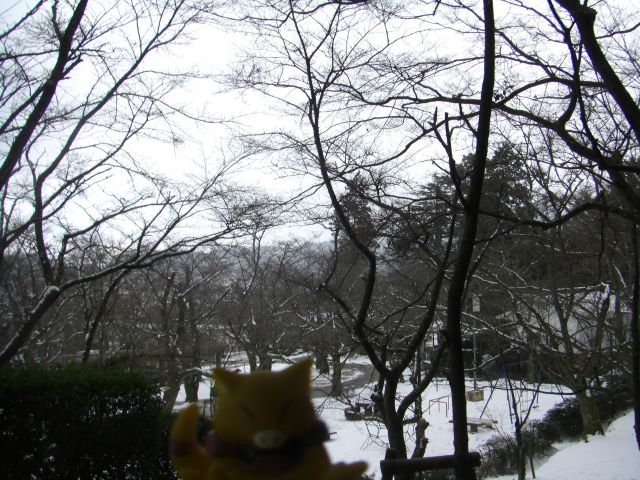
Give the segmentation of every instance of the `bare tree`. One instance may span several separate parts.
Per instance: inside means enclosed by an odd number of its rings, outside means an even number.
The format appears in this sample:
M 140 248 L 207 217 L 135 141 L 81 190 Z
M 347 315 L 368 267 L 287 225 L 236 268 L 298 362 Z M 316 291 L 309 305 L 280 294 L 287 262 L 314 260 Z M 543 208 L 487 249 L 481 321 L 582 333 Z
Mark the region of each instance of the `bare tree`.
M 224 301 L 225 319 L 228 331 L 235 341 L 238 347 L 246 353 L 251 371 L 258 370 L 271 370 L 274 356 L 284 353 L 290 353 L 299 347 L 293 336 L 292 326 L 300 296 L 304 295 L 304 290 L 289 279 L 290 264 L 295 261 L 295 249 L 292 244 L 286 242 L 270 245 L 263 241 L 269 229 L 265 224 L 257 224 L 247 244 L 230 249 L 229 257 L 233 259 L 229 277 L 229 293 Z
M 529 217 L 503 212 L 480 212 L 503 220 L 503 233 L 523 224 L 544 229 L 554 228 L 589 210 L 596 210 L 628 219 L 629 236 L 639 221 L 638 118 L 638 75 L 637 48 L 639 23 L 638 10 L 624 2 L 592 2 L 564 1 L 531 2 L 509 0 L 497 3 L 496 38 L 496 90 L 493 98 L 494 132 L 516 146 L 525 158 L 530 172 L 536 172 L 532 186 L 544 205 L 553 204 L 552 210 L 534 209 Z M 474 75 L 478 62 L 483 62 L 480 44 L 470 42 L 468 48 L 422 63 L 408 61 L 383 71 L 385 82 L 397 85 L 396 92 L 386 98 L 362 97 L 369 102 L 382 102 L 386 105 L 402 102 L 412 119 L 422 119 L 432 104 L 449 104 L 457 110 L 447 120 L 464 122 L 480 114 L 481 91 Z M 447 3 L 424 1 L 421 5 L 433 7 L 437 14 L 423 17 L 431 28 L 438 28 L 459 39 L 476 39 L 485 32 L 481 14 L 472 2 L 459 1 Z M 635 316 L 629 324 L 636 337 L 638 320 Z M 460 81 L 445 81 L 444 71 Z M 579 199 L 577 193 L 588 189 L 590 194 Z M 462 186 L 452 169 L 454 184 Z M 638 385 L 638 375 L 632 375 L 632 383 Z
M 250 18 L 260 18 L 259 32 L 265 53 L 248 57 L 235 75 L 236 86 L 257 89 L 282 102 L 305 121 L 304 130 L 271 131 L 254 137 L 264 150 L 295 158 L 296 164 L 289 164 L 294 171 L 312 172 L 323 185 L 340 229 L 356 253 L 353 272 L 361 279 L 349 299 L 335 281 L 340 276 L 336 268 L 321 285 L 348 317 L 350 328 L 382 378 L 384 415 L 390 445 L 400 459 L 407 457 L 404 424 L 406 412 L 428 385 L 436 370 L 430 370 L 406 398 L 397 399 L 397 389 L 403 371 L 412 364 L 426 334 L 433 325 L 446 274 L 450 266 L 455 266 L 448 293 L 447 338 L 436 355 L 433 368 L 437 367 L 445 346 L 449 345 L 451 363 L 449 371 L 455 398 L 455 463 L 458 478 L 474 478 L 468 456 L 466 414 L 460 326 L 461 308 L 474 247 L 479 204 L 488 149 L 489 123 L 492 108 L 494 47 L 492 4 L 485 1 L 484 30 L 486 42 L 484 82 L 478 127 L 468 127 L 469 137 L 477 144 L 469 191 L 458 196 L 463 213 L 463 231 L 457 257 L 451 254 L 455 217 L 448 222 L 447 236 L 439 252 L 424 252 L 430 269 L 423 273 L 421 285 L 400 306 L 381 302 L 381 272 L 394 266 L 385 259 L 385 237 L 382 226 L 400 218 L 406 221 L 412 206 L 421 199 L 415 194 L 416 184 L 397 174 L 405 167 L 410 168 L 422 140 L 438 138 L 441 129 L 447 132 L 440 137 L 450 164 L 455 166 L 449 121 L 423 115 L 419 118 L 410 116 L 396 93 L 403 85 L 383 72 L 396 72 L 402 77 L 402 70 L 396 70 L 395 59 L 424 64 L 418 53 L 411 54 L 402 48 L 425 32 L 406 28 L 409 20 L 370 4 L 363 9 L 343 2 L 310 4 L 280 2 L 268 11 L 253 10 Z M 346 189 L 351 189 L 356 197 L 376 209 L 378 224 L 373 237 L 365 234 L 347 207 L 346 197 L 340 195 Z M 475 111 L 455 120 L 467 128 L 468 119 L 479 114 Z
M 618 234 L 610 231 L 606 223 L 597 221 L 599 214 L 585 214 L 547 232 L 541 232 L 536 229 L 517 230 L 521 239 L 515 236 L 493 242 L 477 274 L 478 284 L 484 284 L 505 302 L 499 314 L 494 318 L 490 315 L 478 319 L 495 337 L 531 357 L 532 364 L 547 377 L 565 386 L 575 394 L 581 414 L 584 435 L 602 433 L 603 427 L 593 394 L 603 387 L 611 372 L 630 375 L 631 359 L 629 320 L 631 301 L 628 285 L 633 283 L 630 272 L 632 265 L 624 262 L 622 252 L 633 247 L 613 238 Z M 525 247 L 536 262 L 517 260 L 519 250 Z
M 595 3 L 560 0 L 534 7 L 518 2 L 511 3 L 533 15 L 532 30 L 510 31 L 506 28 L 499 29 L 499 36 L 510 53 L 503 65 L 513 78 L 502 81 L 507 86 L 494 106 L 507 124 L 536 134 L 523 141 L 536 153 L 534 159 L 550 173 L 541 187 L 555 207 L 554 212 L 536 224 L 545 228 L 556 226 L 589 209 L 597 209 L 629 219 L 631 229 L 637 224 L 640 186 L 637 158 L 639 143 L 638 129 L 640 112 L 636 98 L 638 93 L 636 47 L 639 23 L 637 10 L 628 10 L 626 5 L 609 2 Z M 566 55 L 560 58 L 553 50 L 540 49 L 530 36 L 534 31 L 537 39 L 544 38 L 562 45 Z M 567 202 L 563 205 L 557 191 L 575 192 L 588 183 L 594 186 L 590 199 L 564 195 Z M 517 66 L 524 69 L 531 67 L 540 74 L 531 80 L 512 75 Z M 632 307 L 629 327 L 637 336 L 637 307 Z M 541 88 L 556 90 L 556 95 L 530 95 Z M 599 429 L 597 420 L 589 422 L 585 417 L 586 429 L 591 432 Z M 638 374 L 631 374 L 631 382 L 637 390 Z M 563 310 L 573 310 L 569 302 Z M 588 390 L 588 384 L 581 387 Z
M 174 118 L 194 118 L 182 106 L 169 103 L 171 92 L 192 77 L 192 73 L 165 72 L 150 63 L 154 55 L 180 40 L 195 23 L 205 20 L 213 4 L 198 2 L 159 2 L 143 0 L 131 3 L 52 2 L 49 11 L 45 2 L 37 2 L 34 7 L 0 34 L 2 74 L 0 141 L 4 158 L 1 169 L 0 275 L 5 275 L 4 259 L 25 256 L 37 259 L 37 286 L 21 315 L 8 321 L 12 335 L 0 351 L 0 364 L 5 364 L 17 355 L 47 311 L 71 288 L 122 272 L 146 267 L 159 259 L 187 252 L 227 235 L 239 226 L 237 219 L 240 210 L 234 208 L 222 182 L 230 164 L 187 184 L 153 173 L 141 157 L 137 141 L 149 136 L 178 145 L 183 141 Z M 109 250 L 108 260 L 89 273 L 69 265 L 75 252 Z M 206 211 L 208 225 L 198 230 L 189 227 Z
M 316 182 L 305 194 L 322 184 L 341 229 L 357 253 L 362 281 L 354 291 L 359 302 L 348 301 L 329 282 L 323 287 L 350 318 L 353 330 L 385 382 L 385 414 L 390 442 L 401 458 L 407 457 L 401 424 L 403 409 L 396 409 L 397 374 L 411 362 L 409 355 L 392 364 L 388 352 L 370 340 L 392 316 L 375 310 L 384 236 L 366 237 L 348 213 L 342 193 L 350 187 L 360 199 L 376 208 L 381 225 L 390 219 L 405 218 L 420 200 L 417 184 L 397 172 L 424 175 L 421 158 L 437 160 L 429 147 L 440 144 L 446 161 L 432 163 L 448 174 L 456 196 L 449 198 L 450 212 L 460 213 L 463 221 L 456 254 L 430 255 L 433 280 L 418 298 L 430 308 L 403 351 L 410 353 L 433 323 L 434 312 L 448 267 L 453 267 L 447 298 L 448 341 L 452 343 L 452 386 L 459 401 L 454 409 L 457 459 L 466 457 L 466 434 L 461 350 L 461 312 L 470 279 L 483 260 L 476 243 L 513 232 L 522 225 L 547 230 L 559 228 L 592 209 L 629 220 L 629 235 L 638 223 L 638 110 L 637 11 L 624 4 L 568 1 L 526 2 L 519 0 L 497 1 L 495 22 L 492 3 L 424 1 L 403 3 L 303 2 L 246 2 L 253 8 L 241 17 L 257 25 L 261 48 L 246 57 L 234 75 L 234 86 L 259 90 L 305 122 L 301 131 L 298 123 L 253 136 L 251 146 L 262 152 L 279 155 L 290 172 L 311 175 Z M 524 210 L 488 210 L 481 203 L 490 136 L 508 141 L 521 155 L 531 191 L 538 201 Z M 434 29 L 450 34 L 447 43 L 469 46 L 441 54 L 425 45 Z M 494 229 L 478 240 L 478 220 L 485 217 L 495 220 Z M 634 338 L 638 338 L 637 295 L 633 299 L 631 326 Z M 566 317 L 565 298 L 554 307 L 559 317 Z M 459 462 L 457 476 L 467 478 L 473 474 Z M 456 157 L 471 153 L 473 157 L 467 166 Z M 637 387 L 639 368 L 634 364 L 632 380 Z M 596 8 L 609 14 L 598 16 Z

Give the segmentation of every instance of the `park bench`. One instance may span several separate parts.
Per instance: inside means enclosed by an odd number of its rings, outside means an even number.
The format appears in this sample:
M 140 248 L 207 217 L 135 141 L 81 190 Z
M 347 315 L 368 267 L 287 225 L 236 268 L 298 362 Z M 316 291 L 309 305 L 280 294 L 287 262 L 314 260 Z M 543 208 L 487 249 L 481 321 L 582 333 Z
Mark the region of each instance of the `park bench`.
M 467 420 L 467 425 L 469 426 L 470 432 L 474 433 L 478 433 L 478 427 L 484 427 L 488 428 L 493 429 L 493 427 L 497 422 L 497 420 L 468 417 Z M 449 423 L 453 423 L 453 420 L 450 420 Z

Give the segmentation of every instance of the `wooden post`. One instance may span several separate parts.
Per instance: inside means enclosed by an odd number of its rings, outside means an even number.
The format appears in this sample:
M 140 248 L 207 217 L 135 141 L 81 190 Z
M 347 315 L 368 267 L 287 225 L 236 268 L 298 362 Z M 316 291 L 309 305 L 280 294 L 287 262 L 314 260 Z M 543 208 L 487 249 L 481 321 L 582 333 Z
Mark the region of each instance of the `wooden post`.
M 392 480 L 394 471 L 393 473 L 391 467 L 386 467 L 387 462 L 395 461 L 398 453 L 394 450 L 390 448 L 386 450 L 385 458 L 386 459 L 380 462 L 381 470 L 381 480 Z
M 384 460 L 380 462 L 380 468 L 382 475 L 382 480 L 391 480 L 395 474 L 411 474 L 417 472 L 446 469 L 455 467 L 455 455 L 447 455 L 430 457 L 413 459 L 395 459 L 395 451 L 388 449 Z M 466 461 L 471 467 L 479 467 L 481 463 L 481 458 L 479 452 L 469 452 Z

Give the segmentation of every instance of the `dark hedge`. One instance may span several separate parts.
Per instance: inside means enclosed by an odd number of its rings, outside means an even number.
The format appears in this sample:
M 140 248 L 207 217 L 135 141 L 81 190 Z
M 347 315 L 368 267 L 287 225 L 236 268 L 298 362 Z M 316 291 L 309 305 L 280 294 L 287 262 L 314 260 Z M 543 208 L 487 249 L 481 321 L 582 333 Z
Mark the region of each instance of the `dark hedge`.
M 173 417 L 163 410 L 157 387 L 140 374 L 110 370 L 72 366 L 61 368 L 0 368 L 0 478 L 7 480 L 23 480 L 32 478 L 45 480 L 92 479 L 175 479 L 166 456 L 166 436 Z

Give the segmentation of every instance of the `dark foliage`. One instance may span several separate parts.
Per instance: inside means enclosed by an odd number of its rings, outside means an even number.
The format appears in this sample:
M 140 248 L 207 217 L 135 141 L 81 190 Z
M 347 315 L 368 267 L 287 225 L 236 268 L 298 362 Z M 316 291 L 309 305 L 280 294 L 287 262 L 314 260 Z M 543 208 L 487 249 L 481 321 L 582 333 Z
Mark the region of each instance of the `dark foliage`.
M 455 473 L 453 469 L 442 469 L 438 470 L 434 470 L 430 471 L 420 472 L 419 476 L 416 476 L 416 480 L 455 480 Z
M 605 422 L 610 422 L 614 420 L 623 412 L 629 409 L 633 408 L 633 396 L 632 387 L 627 377 L 622 375 L 609 378 L 607 388 L 596 391 L 595 396 L 601 418 Z
M 547 427 L 541 428 L 541 432 L 548 437 L 550 441 L 558 441 L 562 439 L 574 439 L 579 438 L 582 433 L 582 423 L 578 403 L 575 398 L 567 398 L 547 411 L 543 420 Z
M 479 472 L 480 477 L 494 476 L 512 474 L 517 472 L 517 445 L 514 437 L 507 435 L 497 435 L 490 438 L 483 446 L 481 450 L 483 460 Z M 547 437 L 547 429 L 554 426 L 544 421 L 532 421 L 526 425 L 522 431 L 522 439 L 527 457 L 538 457 L 549 453 L 552 449 L 552 442 Z M 554 436 L 556 430 L 552 428 Z
M 167 436 L 173 416 L 163 409 L 157 387 L 141 375 L 111 370 L 89 369 L 74 366 L 54 369 L 36 368 L 8 368 L 0 370 L 0 452 L 0 478 L 7 480 L 37 478 L 41 480 L 74 479 L 145 479 L 172 480 L 176 478 L 167 458 Z
M 576 439 L 581 437 L 583 430 L 578 401 L 574 398 L 568 398 L 548 411 L 538 427 L 540 435 L 549 442 L 554 442 L 565 439 Z M 632 407 L 631 393 L 628 386 L 615 383 L 609 388 L 595 391 L 594 399 L 599 411 L 601 419 L 604 423 L 609 423 L 626 410 Z
M 481 479 L 490 476 L 505 475 L 516 471 L 515 439 L 510 436 L 495 435 L 488 440 L 480 449 L 482 457 L 482 463 L 478 471 L 478 475 Z

